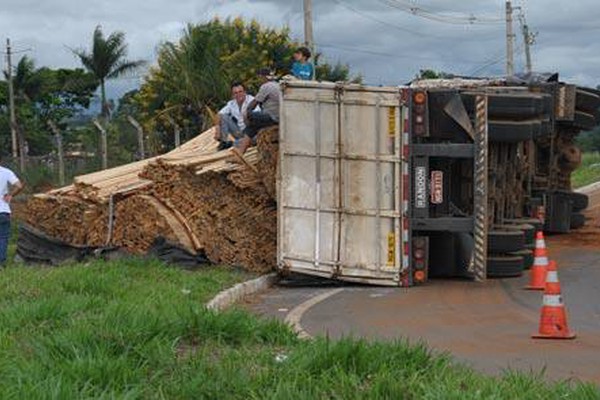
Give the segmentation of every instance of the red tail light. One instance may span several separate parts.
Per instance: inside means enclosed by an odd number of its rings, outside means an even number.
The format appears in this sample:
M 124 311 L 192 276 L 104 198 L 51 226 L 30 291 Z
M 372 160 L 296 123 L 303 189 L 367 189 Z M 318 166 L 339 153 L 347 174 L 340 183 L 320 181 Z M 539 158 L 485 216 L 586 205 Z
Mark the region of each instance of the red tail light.
M 413 274 L 413 280 L 415 284 L 423 283 L 427 281 L 428 273 L 428 237 L 415 237 L 412 244 Z
M 413 93 L 412 100 L 413 98 L 412 107 L 412 120 L 413 134 L 417 136 L 428 136 L 427 99 L 427 93 L 424 91 L 417 91 Z

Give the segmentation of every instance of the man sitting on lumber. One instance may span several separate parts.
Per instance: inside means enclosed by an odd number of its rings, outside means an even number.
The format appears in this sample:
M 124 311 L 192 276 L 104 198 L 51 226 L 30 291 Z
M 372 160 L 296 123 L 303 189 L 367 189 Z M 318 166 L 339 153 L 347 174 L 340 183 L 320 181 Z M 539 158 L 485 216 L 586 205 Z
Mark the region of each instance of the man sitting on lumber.
M 240 82 L 234 82 L 231 86 L 231 91 L 232 99 L 218 112 L 215 127 L 215 140 L 220 141 L 218 150 L 223 150 L 233 146 L 233 142 L 231 138 L 235 140 L 242 138 L 242 133 L 246 126 L 244 117 L 247 111 L 248 106 L 255 98 L 247 93 L 244 84 Z
M 279 84 L 275 81 L 275 77 L 269 69 L 264 68 L 257 72 L 263 83 L 256 96 L 248 106 L 246 116 L 247 120 L 246 127 L 243 132 L 244 136 L 240 139 L 236 145 L 236 149 L 242 154 L 248 149 L 260 130 L 267 127 L 279 124 L 279 108 L 281 93 Z M 258 104 L 262 107 L 262 111 L 257 111 Z

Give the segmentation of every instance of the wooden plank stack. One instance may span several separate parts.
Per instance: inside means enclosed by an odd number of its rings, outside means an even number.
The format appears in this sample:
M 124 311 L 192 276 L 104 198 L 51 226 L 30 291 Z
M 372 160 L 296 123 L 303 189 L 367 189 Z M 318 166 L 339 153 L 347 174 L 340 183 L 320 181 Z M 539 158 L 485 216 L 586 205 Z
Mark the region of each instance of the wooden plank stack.
M 278 128 L 267 128 L 259 134 L 256 147 L 252 148 L 241 158 L 233 150 L 217 151 L 212 129 L 165 155 L 111 169 L 77 177 L 72 185 L 34 196 L 28 203 L 26 221 L 49 236 L 73 245 L 104 246 L 117 246 L 136 254 L 145 254 L 157 237 L 162 236 L 193 253 L 204 251 L 213 263 L 240 266 L 248 270 L 260 272 L 271 270 L 276 263 L 276 219 L 275 186 L 278 145 Z

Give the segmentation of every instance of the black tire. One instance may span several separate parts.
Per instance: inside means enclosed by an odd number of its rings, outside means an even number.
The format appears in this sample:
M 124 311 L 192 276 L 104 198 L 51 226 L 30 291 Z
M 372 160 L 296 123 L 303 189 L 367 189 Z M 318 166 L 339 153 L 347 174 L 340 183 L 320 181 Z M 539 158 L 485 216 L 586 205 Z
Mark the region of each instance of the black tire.
M 583 210 L 587 208 L 589 204 L 589 198 L 586 194 L 576 192 L 572 192 L 571 194 L 570 192 L 571 199 L 573 203 L 573 210 L 574 212 L 578 212 Z
M 596 120 L 595 114 L 592 114 L 584 112 L 576 111 L 575 114 L 574 122 L 573 122 L 576 127 L 586 130 L 590 130 L 594 128 L 598 125 L 600 121 Z
M 525 119 L 543 115 L 548 115 L 552 109 L 547 107 L 549 96 L 545 95 L 526 93 L 528 94 L 516 93 L 505 93 L 501 94 L 488 94 L 488 116 L 492 119 Z M 471 93 L 464 93 L 463 97 L 466 110 L 471 114 L 475 112 L 475 95 Z
M 499 228 L 503 230 L 515 230 L 523 232 L 525 245 L 535 243 L 536 228 L 532 225 L 528 224 L 504 224 L 506 225 L 495 226 L 495 228 Z
M 522 256 L 492 256 L 487 258 L 487 278 L 504 278 L 521 276 L 524 270 L 524 261 Z
M 510 255 L 523 257 L 523 264 L 524 270 L 528 270 L 533 266 L 534 260 L 534 255 L 533 250 L 527 249 L 518 252 L 510 253 Z
M 600 106 L 600 95 L 581 89 L 577 89 L 576 94 L 576 108 L 578 111 L 582 111 L 586 112 L 591 113 L 595 112 Z
M 540 219 L 530 218 L 520 218 L 516 219 L 509 219 L 505 220 L 506 223 L 513 224 L 525 224 L 533 226 L 535 231 L 537 232 L 538 231 L 543 230 L 543 224 Z
M 491 253 L 508 253 L 523 250 L 525 246 L 525 236 L 521 230 L 493 230 L 488 233 L 488 251 Z
M 573 229 L 577 229 L 582 228 L 585 224 L 585 217 L 583 214 L 579 213 L 572 213 L 571 216 L 570 228 Z
M 489 140 L 493 142 L 508 143 L 515 143 L 530 140 L 541 135 L 541 121 L 539 120 L 517 122 L 513 121 L 500 121 L 490 120 L 488 126 L 488 132 Z

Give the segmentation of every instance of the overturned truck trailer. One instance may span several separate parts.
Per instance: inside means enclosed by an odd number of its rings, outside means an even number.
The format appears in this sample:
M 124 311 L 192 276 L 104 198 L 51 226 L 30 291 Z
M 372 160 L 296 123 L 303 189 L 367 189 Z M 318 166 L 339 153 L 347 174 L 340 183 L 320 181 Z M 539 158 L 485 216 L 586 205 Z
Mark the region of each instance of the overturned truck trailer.
M 587 205 L 587 197 L 571 191 L 570 176 L 580 163 L 581 153 L 573 142 L 577 134 L 598 124 L 599 92 L 558 82 L 539 80 L 535 82 L 511 82 L 504 80 L 454 80 L 422 81 L 406 87 L 370 87 L 329 83 L 291 82 L 284 84 L 281 118 L 278 182 L 278 269 L 284 273 L 291 272 L 380 285 L 407 286 L 424 283 L 431 277 L 463 276 L 478 279 L 517 276 L 532 265 L 535 230 L 563 233 L 583 225 L 582 211 Z

